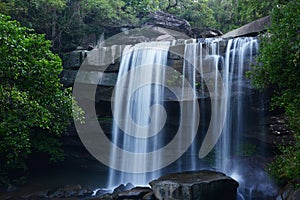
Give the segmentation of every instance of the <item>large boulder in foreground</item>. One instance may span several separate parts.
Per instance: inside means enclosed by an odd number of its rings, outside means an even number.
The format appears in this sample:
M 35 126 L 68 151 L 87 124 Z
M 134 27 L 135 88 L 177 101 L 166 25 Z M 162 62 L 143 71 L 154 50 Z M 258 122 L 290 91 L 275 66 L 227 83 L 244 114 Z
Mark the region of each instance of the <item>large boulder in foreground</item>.
M 239 183 L 222 173 L 206 170 L 200 170 L 202 171 L 185 172 L 179 173 L 175 173 L 163 176 L 156 180 L 150 182 L 154 195 L 159 199 L 171 199 L 200 200 L 236 200 L 237 190 Z

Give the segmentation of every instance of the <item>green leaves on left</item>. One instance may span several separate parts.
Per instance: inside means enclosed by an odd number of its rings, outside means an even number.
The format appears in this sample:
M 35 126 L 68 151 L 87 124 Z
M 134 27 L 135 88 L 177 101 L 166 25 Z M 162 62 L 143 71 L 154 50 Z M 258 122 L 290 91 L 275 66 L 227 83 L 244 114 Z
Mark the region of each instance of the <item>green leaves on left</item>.
M 43 152 L 48 156 L 52 162 L 64 158 L 57 138 L 65 129 L 69 125 L 72 113 L 72 98 L 70 90 L 63 90 L 59 80 L 59 75 L 62 70 L 61 59 L 50 51 L 51 45 L 50 41 L 45 40 L 44 35 L 34 33 L 30 30 L 22 26 L 16 21 L 11 20 L 10 17 L 0 14 L 0 118 L 0 180 L 8 179 L 12 171 L 22 171 L 26 170 L 26 160 L 32 152 Z

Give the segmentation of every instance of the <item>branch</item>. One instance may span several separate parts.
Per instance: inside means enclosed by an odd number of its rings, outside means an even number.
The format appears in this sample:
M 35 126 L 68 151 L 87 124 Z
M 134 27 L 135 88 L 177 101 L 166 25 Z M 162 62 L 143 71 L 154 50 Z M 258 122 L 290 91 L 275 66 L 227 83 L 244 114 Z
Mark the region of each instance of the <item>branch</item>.
M 176 0 L 174 4 L 172 6 L 171 1 L 173 0 L 168 0 L 168 2 L 169 2 L 167 7 L 166 10 L 167 11 L 172 8 L 177 6 L 178 4 L 178 0 Z

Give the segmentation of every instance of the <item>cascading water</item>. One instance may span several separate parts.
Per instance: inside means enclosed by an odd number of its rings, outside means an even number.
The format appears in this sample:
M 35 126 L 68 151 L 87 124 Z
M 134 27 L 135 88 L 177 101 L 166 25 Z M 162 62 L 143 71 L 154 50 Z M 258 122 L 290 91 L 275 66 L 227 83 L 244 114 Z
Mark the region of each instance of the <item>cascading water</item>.
M 253 62 L 253 53 L 256 53 L 258 49 L 257 39 L 249 37 L 247 38 L 240 38 L 229 40 L 227 46 L 226 52 L 224 58 L 225 61 L 223 69 L 223 76 L 224 84 L 226 88 L 227 97 L 226 108 L 228 112 L 227 113 L 225 124 L 220 141 L 216 149 L 220 149 L 221 151 L 216 152 L 216 168 L 228 174 L 233 173 L 234 169 L 239 165 L 233 163 L 229 164 L 233 154 L 239 151 L 241 144 L 242 138 L 241 134 L 246 131 L 244 125 L 246 118 L 247 114 L 243 106 L 244 102 L 244 98 L 250 98 L 245 96 L 246 89 L 247 89 L 246 85 L 249 84 L 249 81 L 245 79 L 245 65 L 251 65 Z M 248 60 L 244 60 L 247 56 Z
M 258 43 L 256 38 L 246 37 L 245 38 L 227 39 L 215 38 L 201 39 L 198 43 L 194 42 L 185 45 L 184 56 L 184 63 L 182 67 L 181 96 L 192 96 L 186 90 L 188 84 L 193 89 L 199 101 L 192 101 L 183 98 L 179 101 L 190 101 L 188 113 L 188 124 L 184 124 L 183 129 L 189 140 L 193 140 L 195 134 L 201 135 L 191 146 L 185 155 L 188 161 L 184 163 L 184 168 L 179 160 L 175 166 L 171 167 L 171 171 L 196 170 L 207 168 L 207 164 L 199 159 L 198 154 L 201 143 L 205 143 L 205 128 L 199 128 L 198 132 L 191 127 L 197 126 L 196 122 L 197 114 L 197 103 L 207 107 L 202 99 L 211 98 L 210 114 L 219 120 L 206 120 L 210 125 L 210 134 L 215 134 L 214 137 L 219 139 L 216 144 L 210 141 L 215 146 L 210 154 L 213 154 L 214 162 L 214 168 L 235 178 L 243 184 L 244 169 L 235 157 L 240 151 L 244 141 L 243 135 L 251 125 L 248 121 L 247 107 L 251 107 L 249 97 L 247 93 L 250 87 L 250 81 L 245 78 L 245 71 L 249 70 L 251 65 L 255 61 L 254 56 L 258 50 Z M 117 85 L 114 92 L 113 103 L 113 109 L 114 121 L 112 137 L 112 142 L 126 151 L 133 152 L 137 155 L 136 159 L 128 161 L 125 155 L 120 155 L 113 149 L 111 156 L 111 166 L 122 165 L 122 169 L 129 167 L 131 172 L 148 165 L 162 162 L 165 158 L 163 154 L 151 159 L 139 157 L 139 153 L 150 152 L 163 147 L 166 131 L 164 126 L 166 114 L 159 109 L 164 106 L 165 90 L 163 86 L 158 84 L 150 84 L 137 88 L 136 84 L 147 78 L 150 82 L 168 83 L 166 71 L 162 70 L 167 64 L 169 47 L 175 42 L 152 42 L 139 44 L 124 50 L 119 71 Z M 160 176 L 162 170 L 144 173 L 137 173 L 121 172 L 111 168 L 109 178 L 109 188 L 122 183 L 130 182 L 136 185 L 146 185 L 151 180 Z M 144 66 L 148 68 L 147 73 L 129 72 Z M 177 144 L 177 149 L 181 149 L 185 139 L 183 134 Z M 187 107 L 182 106 L 178 112 L 182 115 Z M 222 132 L 218 128 L 219 123 L 224 124 Z M 209 75 L 209 81 L 202 77 L 205 73 Z M 253 188 L 250 182 L 245 187 Z M 187 115 L 179 117 L 186 119 Z M 219 103 L 212 103 L 218 99 Z M 208 87 L 209 83 L 214 87 Z M 156 137 L 156 133 L 162 137 Z M 203 141 L 197 141 L 200 137 Z M 206 111 L 201 111 L 201 115 Z
M 220 45 L 224 44 L 224 40 L 219 38 L 215 39 L 208 39 L 200 40 L 199 46 L 205 45 L 207 49 L 208 53 L 205 59 L 210 59 L 212 60 L 215 71 L 220 70 L 222 74 L 222 80 L 226 95 L 225 94 L 224 104 L 219 104 L 219 108 L 212 110 L 219 113 L 221 109 L 226 112 L 225 121 L 221 137 L 215 149 L 215 165 L 216 169 L 226 173 L 231 173 L 232 167 L 228 165 L 229 162 L 233 153 L 238 151 L 240 144 L 241 138 L 240 134 L 244 132 L 243 124 L 245 120 L 245 113 L 243 113 L 244 94 L 247 87 L 244 87 L 250 82 L 245 79 L 245 65 L 247 65 L 249 71 L 249 67 L 253 61 L 253 54 L 257 52 L 258 48 L 257 39 L 249 37 L 244 38 L 230 39 L 227 42 L 227 46 L 224 52 L 220 52 Z M 218 88 L 214 90 L 219 94 Z M 213 85 L 218 86 L 217 82 Z M 200 66 L 200 70 L 204 67 Z M 213 80 L 217 81 L 217 77 Z
M 157 82 L 164 82 L 165 75 L 164 71 L 158 70 L 157 66 L 166 66 L 167 61 L 168 50 L 170 43 L 168 42 L 141 43 L 124 51 L 118 76 L 118 81 L 124 77 L 126 85 L 121 85 L 115 88 L 115 95 L 113 105 L 114 122 L 113 127 L 112 139 L 114 143 L 120 146 L 126 151 L 130 151 L 136 153 L 136 157 L 129 163 L 124 153 L 119 159 L 115 159 L 117 156 L 115 151 L 112 152 L 111 159 L 111 166 L 116 165 L 116 162 L 123 166 L 120 168 L 125 168 L 129 166 L 133 171 L 143 165 L 151 165 L 155 162 L 160 162 L 162 158 L 158 155 L 152 160 L 147 160 L 145 156 L 142 161 L 138 155 L 140 153 L 150 152 L 160 147 L 162 141 L 155 138 L 151 140 L 152 134 L 160 133 L 164 122 L 162 118 L 163 113 L 161 113 L 159 108 L 157 109 L 157 105 L 163 106 L 164 88 L 158 85 L 152 84 L 145 85 L 137 89 L 135 85 L 143 79 L 148 78 L 152 83 Z M 136 185 L 145 185 L 150 180 L 160 175 L 159 172 L 141 173 L 120 173 L 114 170 L 110 170 L 109 188 L 118 184 L 130 182 Z M 143 73 L 134 72 L 135 68 L 146 67 L 148 70 Z M 133 73 L 128 73 L 133 70 Z

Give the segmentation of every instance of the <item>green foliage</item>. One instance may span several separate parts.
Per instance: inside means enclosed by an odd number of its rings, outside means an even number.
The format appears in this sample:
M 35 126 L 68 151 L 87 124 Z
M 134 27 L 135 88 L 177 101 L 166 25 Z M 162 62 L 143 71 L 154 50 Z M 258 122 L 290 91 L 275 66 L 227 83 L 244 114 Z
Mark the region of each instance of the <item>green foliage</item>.
M 151 12 L 155 11 L 159 9 L 160 3 L 162 1 L 154 0 L 124 0 L 125 4 L 126 11 L 137 17 L 141 19 L 146 16 Z
M 174 2 L 173 1 L 173 5 L 169 0 L 169 3 L 161 4 L 161 9 L 166 11 L 190 22 L 192 26 L 200 28 L 211 28 L 215 27 L 216 23 L 216 22 L 213 16 L 213 11 L 209 6 L 209 1 L 207 0 L 200 0 L 196 1 L 192 0 L 179 0 Z
M 299 134 L 295 136 L 296 138 L 295 144 L 292 144 L 284 146 L 279 146 L 279 150 L 281 151 L 281 154 L 277 157 L 275 161 L 271 163 L 268 167 L 268 171 L 276 178 L 279 183 L 282 182 L 286 181 L 290 182 L 299 188 L 300 184 L 299 182 L 300 172 L 300 139 Z
M 299 137 L 300 131 L 300 84 L 299 80 L 300 74 L 300 19 L 300 0 L 292 0 L 285 3 L 279 4 L 279 2 L 272 12 L 272 24 L 269 29 L 268 34 L 264 34 L 261 38 L 260 47 L 260 53 L 258 57 L 258 61 L 259 65 L 254 67 L 254 70 L 249 74 L 252 80 L 254 85 L 259 88 L 270 87 L 274 88 L 275 92 L 273 99 L 273 108 L 279 107 L 284 109 L 289 120 L 290 127 L 294 130 L 296 143 L 292 146 L 286 146 L 280 147 L 282 153 L 273 166 L 273 174 L 280 178 L 285 178 L 289 179 L 300 178 L 300 161 L 299 157 L 300 147 L 300 141 Z
M 53 161 L 59 159 L 62 155 L 59 149 L 59 144 L 56 139 L 70 122 L 72 111 L 72 99 L 70 90 L 63 90 L 58 76 L 62 70 L 60 58 L 50 51 L 51 43 L 44 38 L 44 35 L 33 34 L 32 31 L 22 26 L 17 22 L 4 15 L 0 15 L 0 109 L 0 168 L 1 174 L 13 169 L 26 169 L 25 160 L 32 151 L 38 151 L 48 153 Z
M 121 8 L 124 7 L 124 2 L 119 0 L 115 1 L 101 0 L 82 0 L 81 5 L 82 11 L 84 15 L 83 15 L 89 23 L 93 22 L 92 26 L 93 25 L 97 25 L 102 26 L 106 25 L 107 26 L 111 25 L 115 25 L 122 21 L 122 17 L 125 17 L 125 13 L 123 12 Z
M 225 0 L 210 0 L 209 3 L 209 7 L 214 11 L 213 15 L 217 23 L 215 28 L 222 30 L 223 32 L 227 32 L 231 30 L 239 27 L 257 19 L 264 17 L 269 15 L 271 10 L 274 5 L 274 0 L 260 1 L 262 0 L 229 0 L 223 1 Z
M 52 40 L 52 51 L 59 53 L 74 50 L 77 46 L 81 44 L 85 37 L 94 34 L 97 38 L 103 33 L 111 34 L 112 29 L 124 26 L 132 27 L 140 25 L 147 18 L 148 14 L 157 10 L 162 10 L 170 13 L 180 18 L 186 19 L 193 26 L 201 29 L 208 28 L 216 28 L 226 32 L 257 19 L 268 15 L 273 5 L 273 0 L 264 1 L 254 0 L 167 0 L 160 1 L 156 0 L 73 0 L 32 0 L 30 1 L 16 0 L 0 2 L 0 12 L 12 16 L 12 18 L 19 21 L 22 25 L 33 29 L 38 33 L 42 33 L 46 34 L 46 39 Z
M 291 122 L 292 128 L 298 131 L 300 130 L 299 123 L 300 125 L 300 84 L 299 80 L 300 74 L 300 37 L 299 33 L 300 27 L 299 23 L 300 17 L 300 2 L 297 0 L 279 6 L 275 8 L 272 14 L 272 25 L 269 30 L 269 34 L 261 37 L 260 54 L 258 58 L 258 61 L 261 65 L 255 67 L 253 71 L 250 75 L 255 86 L 259 88 L 263 88 L 270 85 L 276 89 L 276 95 L 273 99 L 273 106 L 278 106 L 285 109 Z
M 52 49 L 55 52 L 61 53 L 61 51 L 70 51 L 75 49 L 81 43 L 85 36 L 93 33 L 98 36 L 104 31 L 106 26 L 119 26 L 132 23 L 130 22 L 134 20 L 133 14 L 126 12 L 124 1 L 120 0 L 113 0 L 115 1 L 105 0 L 38 0 L 27 1 L 19 0 L 14 0 L 0 4 L 0 8 L 3 7 L 0 12 L 10 15 L 14 19 L 19 21 L 22 25 L 33 29 L 38 33 L 42 33 L 46 34 L 46 39 L 52 40 Z

